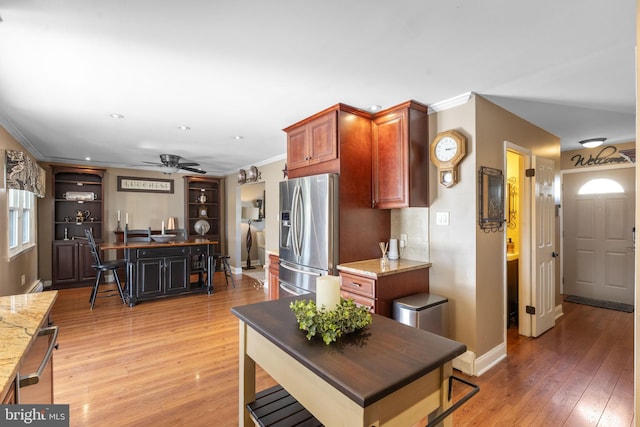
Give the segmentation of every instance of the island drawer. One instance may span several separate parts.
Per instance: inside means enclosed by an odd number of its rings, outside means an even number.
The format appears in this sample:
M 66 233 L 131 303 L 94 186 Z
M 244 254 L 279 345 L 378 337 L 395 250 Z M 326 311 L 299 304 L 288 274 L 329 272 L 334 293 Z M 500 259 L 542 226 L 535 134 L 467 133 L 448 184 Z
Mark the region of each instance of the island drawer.
M 186 256 L 189 251 L 188 247 L 176 247 L 172 248 L 168 247 L 166 248 L 140 249 L 137 250 L 137 258 L 156 258 L 163 257 L 182 256 Z
M 373 298 L 375 297 L 375 288 L 376 280 L 374 279 L 364 277 L 347 273 L 340 272 L 341 284 L 341 290 L 351 293 L 355 293 L 366 297 Z
M 194 255 L 207 254 L 208 252 L 208 246 L 204 245 L 202 246 L 192 246 L 191 249 L 191 254 Z

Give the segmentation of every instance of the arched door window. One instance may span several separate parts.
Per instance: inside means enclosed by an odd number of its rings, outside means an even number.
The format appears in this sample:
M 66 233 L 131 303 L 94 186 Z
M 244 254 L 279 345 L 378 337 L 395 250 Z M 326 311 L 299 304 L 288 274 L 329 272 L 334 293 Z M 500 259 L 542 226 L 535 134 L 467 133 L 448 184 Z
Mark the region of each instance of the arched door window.
M 587 182 L 581 186 L 578 192 L 579 195 L 596 194 L 603 194 L 624 193 L 624 190 L 621 184 L 611 179 L 605 178 L 599 178 L 597 179 L 593 179 Z

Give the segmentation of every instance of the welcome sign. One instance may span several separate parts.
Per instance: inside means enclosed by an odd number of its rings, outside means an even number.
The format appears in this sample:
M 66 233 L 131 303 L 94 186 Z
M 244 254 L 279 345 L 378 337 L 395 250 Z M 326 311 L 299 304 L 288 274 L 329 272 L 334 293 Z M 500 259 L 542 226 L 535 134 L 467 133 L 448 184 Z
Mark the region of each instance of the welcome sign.
M 634 142 L 633 143 L 621 144 L 616 146 L 612 145 L 601 147 L 595 149 L 566 152 L 562 152 L 562 170 L 594 167 L 609 166 L 619 164 L 635 164 L 635 153 L 636 151 Z

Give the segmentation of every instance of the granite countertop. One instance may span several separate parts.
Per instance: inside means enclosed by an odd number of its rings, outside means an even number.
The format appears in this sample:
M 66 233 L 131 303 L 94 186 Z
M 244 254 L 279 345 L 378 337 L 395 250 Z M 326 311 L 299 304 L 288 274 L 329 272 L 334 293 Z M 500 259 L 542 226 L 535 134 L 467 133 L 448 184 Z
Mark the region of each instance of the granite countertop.
M 373 259 L 340 264 L 337 267 L 338 270 L 348 273 L 369 277 L 376 279 L 379 277 L 406 272 L 413 270 L 431 267 L 431 262 L 409 260 L 407 259 L 389 260 L 387 265 L 383 265 L 380 258 Z
M 46 324 L 48 315 L 57 297 L 57 291 L 45 291 L 47 292 L 34 293 L 0 297 L 0 341 L 3 345 L 0 349 L 0 384 L 2 384 L 2 391 L 0 397 L 5 395 L 9 389 L 15 377 L 24 355 L 28 352 L 37 335 L 38 330 Z

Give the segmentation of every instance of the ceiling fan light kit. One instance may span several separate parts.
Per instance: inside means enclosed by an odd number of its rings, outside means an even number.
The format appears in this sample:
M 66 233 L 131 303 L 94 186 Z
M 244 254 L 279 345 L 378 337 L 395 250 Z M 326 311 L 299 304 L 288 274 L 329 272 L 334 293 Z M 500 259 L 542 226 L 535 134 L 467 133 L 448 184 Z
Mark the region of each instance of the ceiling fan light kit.
M 194 166 L 199 166 L 199 163 L 191 161 L 185 161 L 181 162 L 181 160 L 185 160 L 181 156 L 170 154 L 160 154 L 161 163 L 145 162 L 146 163 L 158 166 L 163 174 L 171 174 L 176 173 L 181 170 L 202 174 L 206 174 L 206 171 L 199 169 L 194 168 Z
M 594 148 L 599 146 L 602 145 L 607 138 L 601 137 L 597 137 L 599 138 L 595 138 L 587 139 L 579 141 L 579 142 L 583 147 L 588 148 Z

